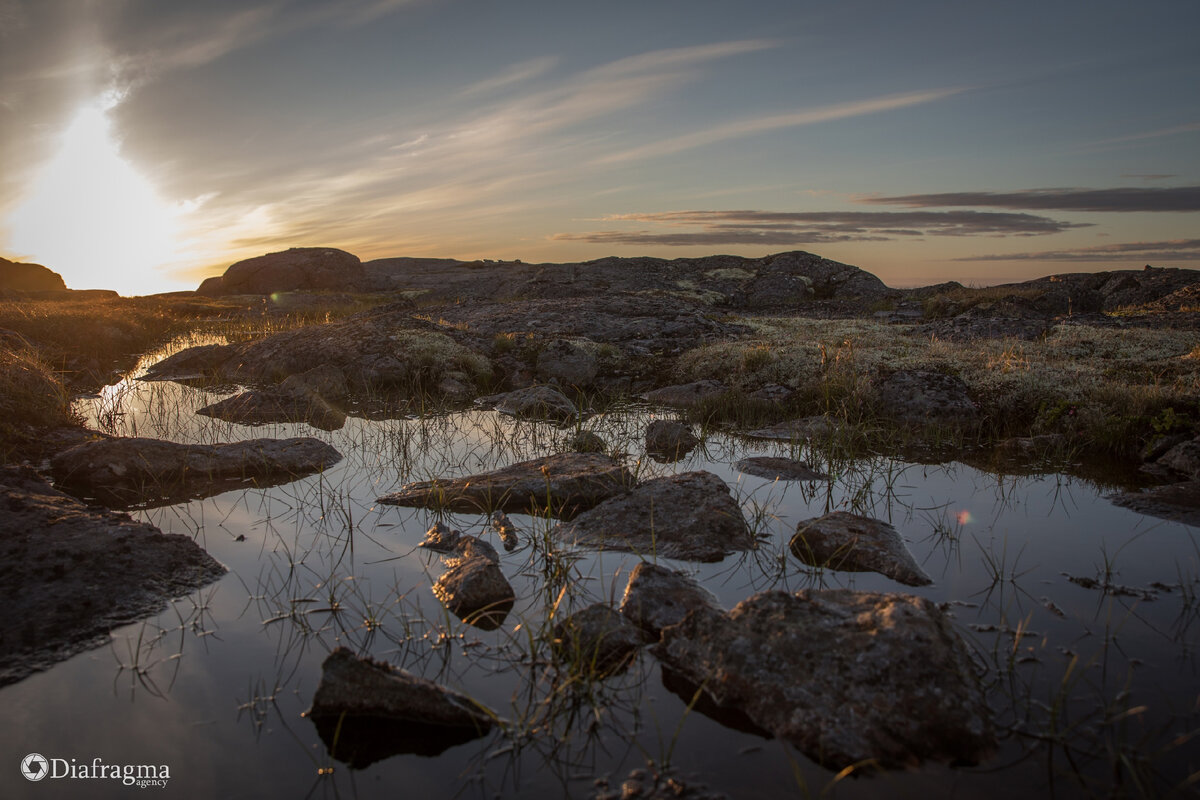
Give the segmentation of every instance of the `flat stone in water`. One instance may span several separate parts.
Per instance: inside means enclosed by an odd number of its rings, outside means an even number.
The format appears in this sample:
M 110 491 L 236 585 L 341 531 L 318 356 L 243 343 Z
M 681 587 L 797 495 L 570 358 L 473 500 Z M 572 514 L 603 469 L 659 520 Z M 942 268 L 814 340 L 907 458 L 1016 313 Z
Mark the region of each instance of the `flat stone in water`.
M 574 404 L 559 390 L 551 386 L 542 385 L 515 390 L 495 398 L 495 410 L 515 417 L 529 419 L 543 419 L 564 422 L 576 419 L 579 413 Z
M 1137 492 L 1129 492 L 1108 496 L 1115 505 L 1140 513 L 1200 528 L 1200 479 L 1177 483 L 1154 487 Z
M 825 416 L 811 416 L 799 419 L 785 421 L 766 428 L 757 429 L 744 434 L 751 438 L 790 441 L 800 441 L 815 438 L 828 438 L 837 430 L 837 422 Z
M 876 572 L 908 585 L 917 586 L 933 583 L 911 556 L 895 528 L 885 522 L 845 512 L 834 512 L 821 517 L 800 522 L 790 544 L 790 551 L 801 561 L 812 566 L 842 571 L 861 572 L 865 571 Z
M 733 466 L 741 472 L 770 480 L 801 481 L 827 480 L 829 476 L 812 469 L 809 465 L 801 461 L 787 458 L 759 456 L 761 457 L 747 457 L 736 462 Z
M 510 513 L 545 513 L 547 509 L 559 517 L 568 518 L 609 498 L 624 492 L 635 483 L 634 477 L 622 464 L 603 454 L 565 453 L 521 462 L 493 471 L 460 478 L 424 481 L 406 485 L 401 490 L 378 498 L 378 503 L 431 508 L 470 513 L 489 513 L 498 510 Z
M 728 613 L 697 607 L 679 624 L 666 628 L 653 652 L 660 660 L 709 695 L 717 705 L 742 711 L 754 724 L 796 745 L 814 760 L 835 771 L 870 760 L 886 768 L 913 767 L 927 760 L 977 764 L 995 748 L 989 711 L 966 647 L 937 605 L 921 597 L 840 590 L 796 592 L 769 591 L 750 597 Z
M 554 529 L 553 536 L 566 543 L 590 548 L 628 551 L 645 555 L 705 562 L 719 561 L 732 551 L 754 549 L 754 540 L 739 507 L 722 479 L 711 473 L 699 471 L 658 478 L 645 482 L 626 494 L 615 497 L 580 515 L 574 521 L 561 523 Z
M 0 685 L 9 684 L 85 650 L 108 643 L 110 630 L 160 612 L 170 600 L 199 588 L 222 576 L 227 571 L 188 536 L 164 533 L 148 523 L 134 521 L 127 515 L 87 506 L 53 488 L 31 470 L 11 467 L 0 469 L 0 541 L 6 554 L 0 562 L 0 592 L 4 596 L 5 613 L 0 619 Z
M 106 438 L 80 444 L 58 453 L 51 460 L 51 471 L 58 485 L 84 496 L 97 498 L 112 506 L 140 506 L 163 505 L 191 498 L 207 497 L 247 484 L 260 487 L 285 483 L 322 470 L 339 462 L 342 457 L 330 444 L 312 438 L 299 437 L 286 439 L 257 439 L 216 445 L 184 444 L 145 438 Z
M 393 755 L 405 753 L 434 756 L 453 746 L 485 735 L 493 725 L 493 717 L 467 696 L 385 663 L 357 657 L 350 649 L 339 647 L 324 660 L 320 682 L 307 715 L 313 721 L 332 756 L 357 769 Z

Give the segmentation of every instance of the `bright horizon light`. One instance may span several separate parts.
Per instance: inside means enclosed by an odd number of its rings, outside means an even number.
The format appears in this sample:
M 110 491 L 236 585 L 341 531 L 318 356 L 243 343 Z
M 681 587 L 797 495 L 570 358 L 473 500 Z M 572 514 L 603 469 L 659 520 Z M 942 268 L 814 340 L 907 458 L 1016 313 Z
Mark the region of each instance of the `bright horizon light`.
M 7 220 L 12 250 L 22 254 L 21 260 L 41 263 L 62 275 L 69 289 L 111 288 L 126 296 L 185 287 L 172 285 L 163 267 L 179 259 L 180 208 L 162 200 L 150 182 L 121 156 L 108 113 L 116 104 L 115 98 L 107 97 L 93 100 L 79 109 L 62 133 L 58 152 L 37 172 L 26 195 Z

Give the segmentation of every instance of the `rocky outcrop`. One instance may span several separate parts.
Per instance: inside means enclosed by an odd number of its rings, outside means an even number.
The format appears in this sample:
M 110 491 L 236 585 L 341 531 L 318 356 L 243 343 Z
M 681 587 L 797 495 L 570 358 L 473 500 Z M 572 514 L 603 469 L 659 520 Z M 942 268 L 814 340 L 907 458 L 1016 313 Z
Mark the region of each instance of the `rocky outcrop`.
M 322 675 L 307 716 L 314 722 L 331 755 L 355 768 L 362 768 L 383 758 L 402 753 L 435 756 L 452 746 L 486 735 L 493 726 L 494 714 L 466 696 L 386 663 L 357 656 L 347 648 L 338 647 L 322 663 Z
M 378 503 L 433 508 L 459 512 L 488 513 L 498 510 L 513 513 L 545 513 L 548 507 L 552 513 L 567 518 L 628 490 L 636 482 L 631 473 L 615 459 L 599 454 L 565 453 L 521 462 L 489 472 L 459 478 L 425 481 L 406 485 L 399 491 L 380 497 Z
M 753 549 L 754 539 L 724 480 L 708 472 L 690 472 L 647 481 L 629 492 L 609 499 L 571 521 L 559 524 L 552 533 L 563 543 L 589 548 L 628 551 L 650 557 L 654 556 L 704 562 L 719 561 L 731 552 Z
M 417 394 L 434 393 L 451 378 L 458 385 L 481 386 L 491 380 L 491 364 L 484 356 L 457 342 L 436 325 L 413 318 L 406 304 L 371 309 L 338 322 L 300 327 L 243 343 L 205 346 L 184 350 L 150 367 L 143 380 L 177 380 L 201 378 L 229 383 L 271 385 L 312 370 L 314 364 L 332 365 L 340 369 L 348 392 L 401 391 Z
M 665 628 L 653 651 L 659 659 L 700 688 L 720 706 L 742 710 L 755 724 L 794 744 L 812 759 L 835 771 L 870 760 L 886 768 L 910 767 L 927 760 L 976 764 L 994 749 L 994 736 L 987 706 L 966 647 L 936 605 L 922 597 L 837 590 L 788 592 L 774 591 L 754 595 L 728 613 L 697 607 L 679 624 Z
M 692 432 L 689 426 L 681 422 L 672 420 L 654 420 L 648 424 L 645 435 L 646 451 L 657 460 L 671 462 L 681 460 L 699 444 L 699 440 Z
M 734 463 L 734 467 L 744 473 L 770 480 L 800 481 L 828 480 L 829 476 L 813 469 L 807 463 L 794 459 L 779 457 L 756 456 L 744 458 Z
M 539 379 L 546 381 L 553 381 L 561 385 L 582 388 L 590 387 L 597 378 L 600 368 L 598 354 L 600 346 L 594 342 L 584 339 L 555 339 L 546 343 L 536 356 L 536 373 Z
M 596 603 L 557 622 L 553 628 L 555 652 L 562 658 L 570 663 L 577 672 L 587 675 L 600 676 L 613 674 L 624 670 L 643 643 L 641 630 L 606 603 Z
M 812 566 L 840 571 L 863 572 L 876 572 L 906 585 L 921 586 L 932 582 L 909 553 L 896 529 L 885 522 L 845 512 L 834 512 L 821 517 L 800 522 L 790 544 L 790 551 L 801 561 Z
M 968 393 L 966 384 L 956 376 L 920 370 L 895 371 L 882 378 L 875 387 L 876 401 L 882 415 L 900 424 L 966 426 L 978 420 L 978 412 Z
M 191 498 L 205 497 L 242 486 L 267 486 L 288 482 L 336 464 L 342 457 L 331 445 L 312 438 L 258 439 L 215 445 L 187 445 L 146 438 L 111 438 L 82 443 L 58 453 L 50 461 L 51 471 L 58 485 L 84 497 L 95 498 L 113 506 L 148 506 L 168 504 Z
M 45 292 L 66 291 L 67 287 L 61 275 L 40 264 L 16 262 L 0 257 L 0 290 L 11 290 L 21 292 Z
M 213 296 L 244 294 L 264 294 L 302 290 L 344 290 L 361 286 L 364 282 L 364 272 L 359 258 L 342 250 L 330 248 L 293 248 L 240 261 L 228 267 L 223 275 L 205 280 L 197 290 L 199 294 Z
M 632 622 L 652 641 L 657 641 L 663 629 L 683 621 L 689 612 L 696 608 L 721 610 L 718 600 L 712 593 L 700 586 L 690 575 L 650 562 L 643 561 L 637 564 L 630 575 L 619 609 L 620 613 Z
M 110 630 L 160 612 L 170 600 L 193 591 L 221 577 L 226 570 L 188 536 L 163 533 L 153 525 L 134 521 L 127 515 L 91 507 L 55 489 L 30 470 L 11 467 L 0 469 L 0 545 L 0 597 L 6 612 L 0 619 L 0 685 L 11 683 L 87 649 L 107 643 Z

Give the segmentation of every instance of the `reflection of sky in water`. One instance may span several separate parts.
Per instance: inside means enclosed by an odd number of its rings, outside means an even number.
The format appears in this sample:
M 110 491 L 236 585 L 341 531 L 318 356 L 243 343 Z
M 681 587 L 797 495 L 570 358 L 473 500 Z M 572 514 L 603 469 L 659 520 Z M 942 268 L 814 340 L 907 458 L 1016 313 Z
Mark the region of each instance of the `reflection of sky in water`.
M 632 672 L 604 683 L 609 711 L 596 718 L 601 738 L 589 745 L 585 725 L 551 724 L 567 741 L 554 753 L 554 737 L 543 731 L 509 753 L 510 741 L 498 735 L 452 749 L 436 760 L 399 755 L 352 774 L 343 764 L 321 779 L 316 770 L 331 763 L 313 727 L 299 715 L 310 703 L 324 655 L 340 642 L 467 691 L 508 719 L 538 717 L 548 693 L 543 683 L 530 692 L 523 636 L 537 627 L 549 602 L 541 574 L 542 552 L 528 537 L 501 563 L 519 598 L 501 631 L 480 633 L 447 616 L 428 588 L 443 568 L 431 555 L 413 548 L 436 517 L 431 511 L 377 505 L 374 499 L 408 481 L 482 471 L 551 451 L 570 432 L 478 411 L 423 420 L 349 421 L 341 432 L 321 433 L 299 424 L 243 427 L 193 415 L 191 410 L 220 396 L 169 384 L 133 384 L 111 389 L 93 408 L 123 399 L 113 432 L 187 441 L 310 435 L 332 442 L 346 458 L 323 474 L 266 490 L 253 488 L 137 514 L 169 532 L 192 535 L 231 571 L 224 579 L 152 620 L 116 631 L 112 647 L 91 651 L 2 691 L 12 731 L 22 731 L 20 747 L 59 757 L 171 765 L 173 792 L 191 796 L 343 796 L 450 797 L 465 782 L 464 796 L 509 795 L 518 784 L 522 796 L 587 796 L 598 774 L 619 780 L 647 758 L 663 759 L 669 751 L 682 771 L 734 797 L 772 797 L 796 792 L 792 760 L 815 792 L 834 777 L 779 743 L 727 730 L 694 712 L 679 726 L 686 704 L 663 689 L 649 653 Z M 1197 530 L 1112 507 L 1092 484 L 1065 476 L 999 477 L 959 464 L 926 466 L 873 458 L 838 468 L 807 448 L 714 435 L 680 464 L 663 465 L 642 458 L 641 435 L 649 410 L 634 410 L 591 418 L 586 424 L 636 463 L 641 477 L 705 468 L 725 478 L 764 540 L 760 550 L 707 565 L 684 565 L 729 606 L 763 589 L 826 586 L 917 593 L 945 603 L 984 664 L 1014 662 L 1013 680 L 998 682 L 990 696 L 1002 719 L 1011 722 L 1014 692 L 1020 709 L 1051 700 L 1072 653 L 1078 654 L 1075 714 L 1095 708 L 1097 696 L 1112 701 L 1132 675 L 1132 702 L 1151 706 L 1130 723 L 1147 731 L 1196 702 L 1195 615 L 1174 591 L 1152 601 L 1110 596 L 1069 583 L 1065 574 L 1093 577 L 1115 564 L 1114 583 L 1142 588 L 1200 575 Z M 832 510 L 852 508 L 894 523 L 935 585 L 911 590 L 878 575 L 812 571 L 785 554 L 797 522 Z M 997 774 L 939 768 L 841 784 L 838 796 L 921 796 L 955 787 L 970 796 L 1002 796 L 1021 783 L 1042 792 L 1045 768 L 1032 759 Z M 634 555 L 581 553 L 570 582 L 576 608 L 598 599 L 620 599 Z M 836 472 L 832 482 L 773 482 L 742 474 L 730 465 L 746 455 L 791 455 Z M 125 787 L 57 780 L 55 790 L 90 797 L 122 794 Z M 484 533 L 483 515 L 452 515 L 448 522 L 468 533 Z M 545 521 L 510 515 L 527 534 L 545 532 Z M 1010 741 L 992 766 L 1014 760 L 1022 742 Z M 1014 647 L 1010 628 L 1033 632 Z

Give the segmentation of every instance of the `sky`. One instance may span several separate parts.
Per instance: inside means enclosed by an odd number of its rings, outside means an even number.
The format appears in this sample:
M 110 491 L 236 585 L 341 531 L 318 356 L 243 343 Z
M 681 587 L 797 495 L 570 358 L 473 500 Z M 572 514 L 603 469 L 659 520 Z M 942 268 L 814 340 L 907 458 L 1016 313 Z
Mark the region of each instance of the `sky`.
M 747 256 L 802 249 L 864 268 L 896 287 L 950 280 L 984 286 L 1056 273 L 1164 266 L 1197 267 L 1200 256 L 1200 4 L 1187 0 L 970 3 L 878 0 L 721 2 L 649 0 L 585 3 L 513 0 L 0 0 L 0 255 L 52 267 L 74 288 L 113 288 L 127 295 L 191 288 L 239 259 L 296 246 L 342 247 L 364 259 L 399 256 L 575 261 L 611 256 L 691 257 L 723 253 Z

